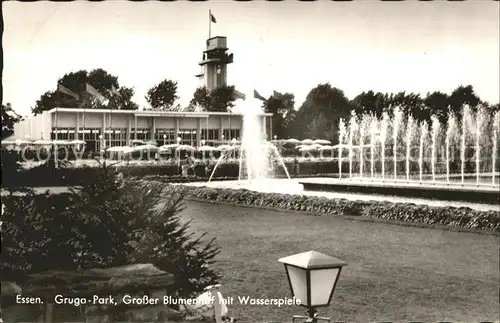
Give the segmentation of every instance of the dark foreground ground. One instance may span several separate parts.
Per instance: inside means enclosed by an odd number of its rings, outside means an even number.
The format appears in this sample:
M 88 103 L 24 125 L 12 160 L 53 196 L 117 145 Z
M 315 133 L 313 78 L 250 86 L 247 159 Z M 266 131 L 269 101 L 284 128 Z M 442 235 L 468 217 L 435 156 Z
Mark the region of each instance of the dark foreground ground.
M 342 274 L 330 307 L 319 311 L 321 315 L 330 317 L 335 321 L 460 321 L 464 322 L 495 321 L 500 319 L 499 300 L 499 237 L 376 223 L 359 222 L 324 216 L 310 216 L 293 213 L 202 203 L 188 202 L 183 213 L 186 219 L 193 219 L 192 227 L 196 232 L 209 231 L 208 237 L 215 237 L 222 250 L 216 266 L 224 276 L 221 282 L 224 297 L 235 297 L 235 304 L 229 306 L 231 316 L 238 317 L 245 322 L 283 321 L 290 322 L 293 315 L 304 314 L 303 309 L 296 306 L 278 308 L 274 307 L 243 305 L 237 301 L 237 296 L 249 296 L 253 298 L 278 298 L 291 297 L 283 266 L 276 260 L 282 257 L 310 250 L 316 250 L 340 258 L 348 263 Z

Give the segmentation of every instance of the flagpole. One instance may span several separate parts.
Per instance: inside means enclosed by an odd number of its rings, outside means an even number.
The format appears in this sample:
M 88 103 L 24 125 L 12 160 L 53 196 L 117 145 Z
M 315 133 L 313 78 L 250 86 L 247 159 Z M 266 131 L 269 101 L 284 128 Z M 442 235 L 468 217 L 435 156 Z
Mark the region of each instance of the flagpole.
M 58 139 L 58 106 L 56 106 L 55 117 L 56 121 L 55 119 L 56 126 L 55 137 L 56 142 Z
M 112 147 L 112 139 L 114 139 L 114 135 L 112 127 L 112 115 L 113 109 L 111 104 L 110 111 L 110 126 L 109 143 L 109 147 Z M 109 107 L 109 102 L 108 105 Z
M 208 37 L 210 40 L 211 36 L 211 23 L 212 21 L 211 16 L 212 18 L 211 10 L 209 10 L 209 37 Z
M 85 141 L 85 137 L 86 127 L 85 128 L 86 120 L 86 99 L 84 95 L 86 94 L 82 93 L 80 96 L 80 99 L 82 103 L 83 109 L 83 129 L 82 140 Z

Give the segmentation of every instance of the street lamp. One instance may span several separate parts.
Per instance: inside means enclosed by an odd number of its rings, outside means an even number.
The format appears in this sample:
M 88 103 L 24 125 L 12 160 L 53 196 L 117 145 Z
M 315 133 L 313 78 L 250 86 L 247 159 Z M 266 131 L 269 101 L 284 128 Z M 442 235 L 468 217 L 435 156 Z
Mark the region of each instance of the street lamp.
M 338 259 L 316 251 L 306 252 L 286 257 L 277 260 L 284 264 L 293 297 L 303 306 L 308 309 L 308 316 L 294 316 L 293 321 L 301 319 L 307 319 L 306 322 L 315 323 L 321 320 L 330 322 L 330 318 L 317 317 L 316 308 L 329 306 L 341 272 L 342 268 L 348 264 Z
M 177 144 L 180 145 L 182 139 L 180 138 L 182 137 L 177 137 L 176 141 L 177 139 Z
M 167 137 L 165 133 L 163 136 L 163 145 L 165 145 L 166 141 L 166 137 Z
M 206 142 L 203 138 L 201 141 L 201 145 L 204 146 L 205 146 Z
M 235 145 L 237 144 L 237 139 L 235 138 L 232 139 L 232 144 Z
M 276 142 L 277 139 L 277 135 L 274 135 L 274 139 Z
M 225 136 L 223 135 L 220 137 L 222 138 L 222 142 L 224 142 L 225 138 Z

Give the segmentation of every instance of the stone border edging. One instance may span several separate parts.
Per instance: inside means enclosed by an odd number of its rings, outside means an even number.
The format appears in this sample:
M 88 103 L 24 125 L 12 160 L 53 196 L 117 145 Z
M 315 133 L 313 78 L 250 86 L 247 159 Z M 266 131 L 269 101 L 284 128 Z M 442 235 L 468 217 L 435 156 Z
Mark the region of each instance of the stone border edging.
M 363 216 L 341 215 L 334 215 L 334 217 L 340 218 L 353 221 L 378 223 L 396 225 L 409 227 L 426 228 L 437 229 L 447 231 L 471 233 L 485 235 L 500 236 L 500 233 L 490 231 L 459 227 L 454 227 L 437 224 L 432 224 L 413 222 L 409 222 L 394 220 L 375 218 Z M 189 196 L 185 196 L 185 200 L 210 204 L 218 204 L 249 208 L 256 208 L 265 210 L 269 210 L 281 212 L 292 212 L 298 214 L 317 216 L 323 216 L 327 215 L 331 216 L 331 214 L 327 213 L 296 210 L 265 206 L 233 203 L 229 202 L 208 200 Z

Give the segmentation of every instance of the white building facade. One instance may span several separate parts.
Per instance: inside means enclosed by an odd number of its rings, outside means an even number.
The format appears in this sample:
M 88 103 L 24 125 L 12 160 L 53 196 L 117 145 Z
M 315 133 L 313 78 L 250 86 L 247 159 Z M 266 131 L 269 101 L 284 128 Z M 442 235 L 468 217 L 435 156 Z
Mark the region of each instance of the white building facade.
M 181 138 L 181 143 L 193 146 L 200 146 L 203 140 L 206 145 L 215 145 L 241 138 L 243 122 L 242 115 L 228 112 L 170 112 L 97 109 L 79 109 L 55 108 L 24 120 L 14 125 L 14 135 L 15 139 L 32 140 L 84 140 L 89 150 L 99 151 L 104 147 L 125 146 L 130 146 L 133 140 L 155 141 L 160 145 L 177 143 L 177 138 Z M 259 117 L 262 123 L 262 128 L 268 141 L 272 138 L 271 120 L 272 114 L 263 112 Z

